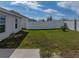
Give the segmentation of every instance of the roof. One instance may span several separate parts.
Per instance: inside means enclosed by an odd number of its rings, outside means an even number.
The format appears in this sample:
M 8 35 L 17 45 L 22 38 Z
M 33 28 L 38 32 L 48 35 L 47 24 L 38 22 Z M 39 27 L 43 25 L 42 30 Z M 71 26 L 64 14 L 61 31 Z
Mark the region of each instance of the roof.
M 24 16 L 17 12 L 13 10 L 7 10 L 1 7 L 0 6 L 0 11 L 13 15 L 19 17 L 24 17 L 30 19 L 28 17 Z

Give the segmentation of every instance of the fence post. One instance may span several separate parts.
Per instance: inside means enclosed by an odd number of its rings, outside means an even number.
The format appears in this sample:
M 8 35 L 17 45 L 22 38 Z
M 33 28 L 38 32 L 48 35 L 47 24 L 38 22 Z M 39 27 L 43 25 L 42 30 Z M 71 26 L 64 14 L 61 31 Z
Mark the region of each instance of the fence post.
M 77 30 L 77 20 L 75 18 L 74 23 L 74 28 L 76 32 Z

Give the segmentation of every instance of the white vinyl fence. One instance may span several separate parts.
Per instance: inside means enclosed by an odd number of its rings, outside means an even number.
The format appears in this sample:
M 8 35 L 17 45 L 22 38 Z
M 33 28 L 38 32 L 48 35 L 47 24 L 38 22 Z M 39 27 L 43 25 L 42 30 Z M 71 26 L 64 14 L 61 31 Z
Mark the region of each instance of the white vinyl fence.
M 75 30 L 74 27 L 74 20 L 70 20 L 68 21 L 64 21 L 64 23 L 66 23 L 68 28 L 71 30 Z
M 60 20 L 52 20 L 54 21 L 44 22 L 27 22 L 26 28 L 29 29 L 47 29 L 60 28 L 64 25 L 65 22 L 70 30 L 75 30 L 75 25 L 74 20 L 68 20 L 64 21 Z M 76 26 L 77 31 L 79 31 L 79 19 L 78 21 L 77 19 Z
M 77 21 L 77 31 L 79 31 L 79 21 Z
M 75 25 L 74 20 L 69 20 L 64 22 L 65 23 L 67 23 L 68 28 L 71 30 L 75 30 Z M 79 31 L 79 20 L 77 20 L 76 23 L 76 30 Z
M 54 20 L 53 21 L 45 22 L 28 22 L 27 25 L 27 29 L 49 29 L 58 28 L 62 27 L 64 23 L 62 22 L 64 21 Z

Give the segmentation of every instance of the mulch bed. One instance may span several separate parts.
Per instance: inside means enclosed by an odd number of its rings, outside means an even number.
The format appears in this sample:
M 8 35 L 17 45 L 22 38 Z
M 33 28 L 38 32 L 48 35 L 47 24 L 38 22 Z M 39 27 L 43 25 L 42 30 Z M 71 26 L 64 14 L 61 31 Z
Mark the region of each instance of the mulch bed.
M 0 48 L 17 48 L 20 44 L 22 41 L 24 37 L 25 39 L 25 37 L 27 33 L 28 32 L 20 31 L 19 32 L 14 34 L 15 33 L 12 34 L 7 38 L 1 41 L 0 42 Z

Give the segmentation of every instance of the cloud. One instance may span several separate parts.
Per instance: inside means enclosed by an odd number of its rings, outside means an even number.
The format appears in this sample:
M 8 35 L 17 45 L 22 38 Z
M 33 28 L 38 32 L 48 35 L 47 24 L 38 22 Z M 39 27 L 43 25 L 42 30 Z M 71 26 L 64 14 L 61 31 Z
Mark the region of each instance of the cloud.
M 43 10 L 44 12 L 49 13 L 53 12 L 57 13 L 59 11 L 52 9 L 47 9 Z
M 32 9 L 40 11 L 45 13 L 58 15 L 59 16 L 65 16 L 57 11 L 57 10 L 49 8 L 45 9 L 41 9 L 45 6 L 43 5 L 42 5 L 39 3 L 35 1 L 13 1 L 12 0 L 11 5 L 19 5 L 23 6 L 21 5 L 26 6 Z
M 35 9 L 40 10 L 42 8 L 39 8 L 43 6 L 38 3 L 39 2 L 33 1 L 14 1 L 10 3 L 12 4 L 10 5 L 22 5 L 27 6 L 32 9 Z
M 47 9 L 43 10 L 43 12 L 52 14 L 58 16 L 66 16 L 63 14 L 58 12 L 57 10 L 53 9 Z
M 79 14 L 79 1 L 73 1 L 75 2 L 69 1 L 65 1 L 63 2 L 58 2 L 57 5 L 63 8 L 71 9 L 71 10 L 75 11 L 78 16 Z
M 65 16 L 65 15 L 61 13 L 57 13 L 56 15 L 59 16 L 63 16 L 61 17 Z
M 67 2 L 63 1 L 65 2 L 58 2 L 58 6 L 65 8 L 71 8 L 72 4 L 71 6 L 72 2 Z

